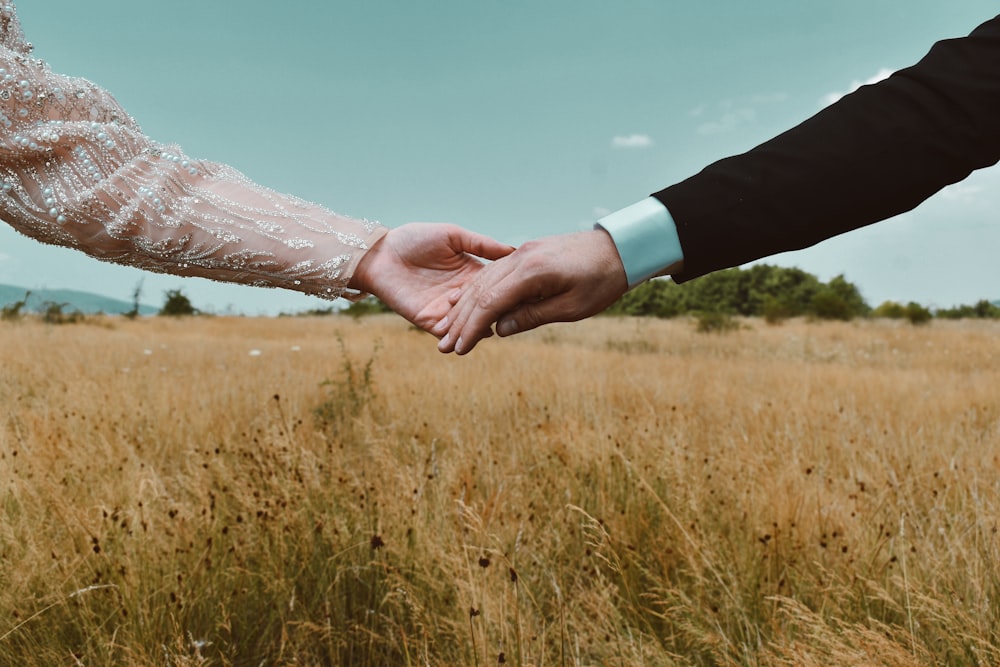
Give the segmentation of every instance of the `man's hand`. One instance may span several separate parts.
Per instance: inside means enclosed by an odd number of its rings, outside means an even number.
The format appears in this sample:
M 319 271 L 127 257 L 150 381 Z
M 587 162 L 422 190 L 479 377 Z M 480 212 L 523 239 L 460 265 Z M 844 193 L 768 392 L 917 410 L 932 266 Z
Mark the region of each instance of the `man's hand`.
M 367 252 L 358 265 L 348 286 L 375 295 L 393 310 L 420 328 L 429 331 L 445 317 L 452 305 L 449 296 L 473 278 L 485 266 L 477 257 L 493 260 L 506 256 L 515 249 L 510 246 L 451 224 L 415 223 L 392 229 Z
M 604 230 L 589 231 L 546 238 L 526 243 L 509 256 L 487 267 L 453 299 L 454 305 L 447 317 L 431 333 L 443 337 L 438 346 L 441 352 L 468 353 L 483 338 L 492 334 L 491 325 L 496 321 L 498 335 L 505 336 L 532 329 L 546 323 L 584 319 L 605 309 L 628 290 L 627 278 L 617 250 L 611 238 Z

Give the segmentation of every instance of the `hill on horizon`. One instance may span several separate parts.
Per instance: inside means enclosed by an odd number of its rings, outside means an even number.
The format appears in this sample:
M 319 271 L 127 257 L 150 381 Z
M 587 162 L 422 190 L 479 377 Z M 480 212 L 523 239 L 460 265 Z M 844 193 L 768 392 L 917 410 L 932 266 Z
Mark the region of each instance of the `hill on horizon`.
M 63 304 L 66 312 L 77 311 L 84 314 L 123 314 L 132 310 L 131 302 L 83 291 L 68 289 L 31 289 L 10 285 L 0 284 L 0 306 L 10 305 L 24 299 L 26 292 L 30 292 L 25 309 L 32 312 L 41 312 L 46 304 L 51 303 Z M 139 315 L 156 314 L 160 309 L 149 305 L 139 304 Z

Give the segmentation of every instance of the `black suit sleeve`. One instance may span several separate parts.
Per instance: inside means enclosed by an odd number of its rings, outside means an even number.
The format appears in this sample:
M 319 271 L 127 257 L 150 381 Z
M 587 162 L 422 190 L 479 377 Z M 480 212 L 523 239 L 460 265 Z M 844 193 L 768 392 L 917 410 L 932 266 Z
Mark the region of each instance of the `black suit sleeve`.
M 908 211 L 945 186 L 960 181 L 975 170 L 996 163 L 1000 157 L 1000 15 L 963 38 L 938 42 L 920 62 L 872 86 L 865 86 L 796 127 L 746 153 L 718 161 L 694 176 L 654 194 L 668 209 L 676 222 L 684 256 L 684 272 L 673 277 L 679 282 L 779 252 L 807 247 L 830 237 Z

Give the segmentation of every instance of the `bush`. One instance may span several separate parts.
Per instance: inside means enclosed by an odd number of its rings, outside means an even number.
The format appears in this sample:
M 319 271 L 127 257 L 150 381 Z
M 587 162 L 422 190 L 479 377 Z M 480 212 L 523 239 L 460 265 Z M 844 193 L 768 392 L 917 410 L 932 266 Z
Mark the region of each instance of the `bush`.
M 845 279 L 843 275 L 837 275 L 812 296 L 812 315 L 821 319 L 834 319 L 847 321 L 856 317 L 868 315 L 870 308 L 862 297 L 857 287 Z
M 931 311 L 918 303 L 911 301 L 905 306 L 896 302 L 890 301 L 885 301 L 872 311 L 871 316 L 892 319 L 907 319 L 911 324 L 918 325 L 925 324 L 933 318 Z
M 820 319 L 850 321 L 853 317 L 850 306 L 845 299 L 827 288 L 824 288 L 813 297 L 811 305 L 812 315 Z
M 900 319 L 906 317 L 907 312 L 907 308 L 898 302 L 890 301 L 885 301 L 872 311 L 872 316 L 877 318 Z
M 732 316 L 727 313 L 716 311 L 707 311 L 696 314 L 696 331 L 700 333 L 724 333 L 739 329 L 739 324 Z
M 795 315 L 795 308 L 785 300 L 769 294 L 763 301 L 762 308 L 762 314 L 765 320 L 769 324 L 778 324 Z
M 4 306 L 0 310 L 0 319 L 7 321 L 15 321 L 20 320 L 23 316 L 23 310 L 31 293 L 29 290 L 25 295 L 23 299 Z
M 1000 307 L 987 300 L 980 300 L 974 305 L 962 305 L 948 309 L 940 309 L 936 311 L 935 316 L 946 319 L 960 319 L 964 318 L 987 319 L 995 319 L 1000 318 Z
M 915 302 L 909 302 L 905 308 L 905 317 L 912 325 L 921 325 L 929 322 L 933 316 L 929 309 Z
M 680 285 L 666 279 L 648 281 L 628 292 L 607 310 L 607 314 L 618 315 L 668 317 L 706 312 L 724 312 L 747 317 L 763 316 L 770 324 L 780 322 L 790 317 L 809 315 L 823 318 L 844 319 L 866 315 L 870 309 L 855 286 L 841 275 L 824 284 L 815 276 L 799 269 L 760 264 L 746 269 L 733 268 L 717 271 Z
M 370 296 L 353 303 L 342 312 L 356 319 L 365 316 L 369 315 L 394 312 L 376 297 Z
M 79 322 L 84 319 L 84 314 L 75 309 L 69 312 L 65 312 L 64 310 L 68 304 L 48 301 L 43 304 L 41 313 L 44 322 L 50 324 L 70 324 Z
M 184 295 L 180 289 L 165 291 L 165 303 L 157 315 L 164 316 L 185 316 L 194 315 L 198 313 L 186 295 Z
M 141 278 L 132 292 L 132 305 L 131 309 L 123 314 L 127 319 L 135 319 L 138 317 L 140 310 L 140 302 L 142 291 L 143 281 Z

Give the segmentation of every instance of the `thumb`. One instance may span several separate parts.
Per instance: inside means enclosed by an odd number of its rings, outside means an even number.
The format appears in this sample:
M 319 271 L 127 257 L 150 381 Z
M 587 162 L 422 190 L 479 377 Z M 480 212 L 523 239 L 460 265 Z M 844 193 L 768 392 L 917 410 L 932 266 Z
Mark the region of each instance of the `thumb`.
M 565 308 L 562 303 L 563 298 L 557 296 L 532 303 L 525 304 L 503 316 L 497 323 L 496 331 L 499 336 L 504 337 L 534 329 L 546 324 L 567 319 Z
M 489 260 L 496 260 L 506 256 L 516 249 L 512 246 L 499 242 L 490 237 L 458 227 L 452 239 L 455 248 L 464 252 Z

